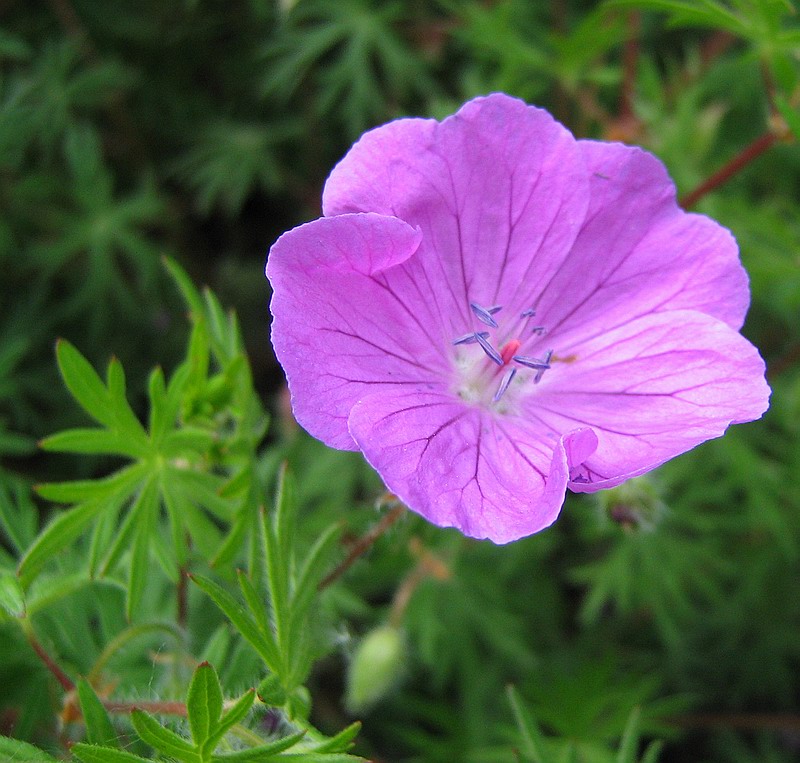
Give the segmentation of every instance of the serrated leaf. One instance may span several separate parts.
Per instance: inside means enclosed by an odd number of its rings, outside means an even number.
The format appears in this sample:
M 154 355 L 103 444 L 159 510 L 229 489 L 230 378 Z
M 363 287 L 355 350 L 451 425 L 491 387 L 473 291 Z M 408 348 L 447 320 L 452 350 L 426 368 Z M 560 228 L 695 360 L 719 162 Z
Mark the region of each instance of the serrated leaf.
M 202 763 L 199 755 L 195 749 L 189 742 L 160 724 L 148 714 L 138 709 L 134 709 L 131 714 L 131 720 L 136 731 L 142 740 L 158 751 L 166 755 L 171 756 L 187 763 Z
M 10 763 L 59 763 L 56 759 L 44 751 L 26 742 L 14 739 L 8 737 L 0 736 L 0 757 Z
M 86 731 L 88 742 L 95 745 L 109 745 L 118 748 L 118 736 L 111 723 L 108 713 L 92 687 L 86 680 L 80 679 L 77 684 L 77 691 Z
M 110 747 L 93 745 L 84 743 L 78 743 L 72 746 L 71 751 L 74 756 L 85 763 L 152 763 L 152 759 L 146 759 L 134 754 Z
M 206 742 L 218 723 L 222 710 L 223 701 L 221 685 L 215 670 L 209 663 L 203 662 L 196 669 L 189 688 L 187 699 L 187 711 L 192 737 L 196 745 L 201 746 Z
M 271 757 L 291 748 L 305 736 L 305 732 L 300 732 L 295 734 L 265 745 L 261 745 L 252 748 L 231 753 L 224 753 L 211 756 L 212 763 L 260 763 L 269 761 Z
M 25 600 L 22 588 L 16 575 L 11 570 L 2 570 L 0 573 L 0 607 L 7 612 L 7 614 L 14 618 L 20 618 L 25 616 Z
M 256 650 L 270 669 L 276 673 L 279 666 L 279 656 L 277 646 L 271 633 L 262 632 L 242 604 L 215 582 L 198 575 L 192 575 L 191 579 L 203 590 L 207 593 L 227 617 L 231 623 Z

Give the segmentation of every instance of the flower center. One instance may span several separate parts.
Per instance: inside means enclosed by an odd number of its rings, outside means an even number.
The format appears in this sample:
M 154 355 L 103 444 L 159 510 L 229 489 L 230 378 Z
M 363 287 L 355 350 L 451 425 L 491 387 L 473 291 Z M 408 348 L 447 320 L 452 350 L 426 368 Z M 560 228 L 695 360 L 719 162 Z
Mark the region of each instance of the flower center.
M 498 405 L 512 386 L 521 389 L 530 385 L 538 384 L 546 370 L 550 369 L 553 349 L 546 350 L 541 357 L 525 354 L 524 346 L 535 337 L 540 338 L 546 333 L 545 326 L 530 325 L 530 319 L 535 316 L 535 310 L 529 309 L 522 312 L 516 324 L 503 331 L 494 316 L 502 310 L 502 306 L 484 307 L 470 301 L 470 308 L 476 319 L 491 330 L 475 330 L 454 339 L 452 343 L 456 348 L 456 364 L 458 371 L 457 394 L 467 402 L 490 404 L 502 411 L 507 405 Z M 501 345 L 497 339 L 501 335 L 508 337 Z

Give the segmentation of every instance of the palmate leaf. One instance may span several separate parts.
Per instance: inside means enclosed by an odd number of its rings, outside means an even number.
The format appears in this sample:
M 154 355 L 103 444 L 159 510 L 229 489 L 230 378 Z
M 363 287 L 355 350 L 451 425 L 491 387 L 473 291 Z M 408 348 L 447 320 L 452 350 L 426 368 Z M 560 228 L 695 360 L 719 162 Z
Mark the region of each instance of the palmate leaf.
M 135 618 L 147 584 L 153 553 L 169 577 L 177 581 L 191 547 L 210 560 L 220 551 L 225 527 L 236 519 L 237 511 L 251 517 L 258 500 L 254 469 L 255 451 L 265 431 L 265 418 L 253 386 L 236 318 L 225 312 L 217 299 L 208 291 L 202 298 L 176 263 L 168 263 L 190 308 L 193 327 L 187 358 L 167 380 L 159 368 L 149 378 L 150 413 L 145 428 L 127 400 L 125 375 L 121 363 L 112 358 L 104 380 L 71 343 L 61 340 L 57 346 L 58 367 L 68 389 L 85 413 L 101 426 L 71 429 L 45 438 L 41 444 L 45 450 L 112 455 L 130 461 L 108 477 L 37 486 L 40 496 L 69 506 L 30 544 L 19 566 L 20 581 L 27 587 L 52 557 L 93 527 L 87 566 L 90 574 L 110 575 L 126 564 L 128 582 L 127 615 Z M 221 495 L 222 487 L 231 480 L 243 480 L 243 495 Z M 166 520 L 170 532 L 162 532 Z

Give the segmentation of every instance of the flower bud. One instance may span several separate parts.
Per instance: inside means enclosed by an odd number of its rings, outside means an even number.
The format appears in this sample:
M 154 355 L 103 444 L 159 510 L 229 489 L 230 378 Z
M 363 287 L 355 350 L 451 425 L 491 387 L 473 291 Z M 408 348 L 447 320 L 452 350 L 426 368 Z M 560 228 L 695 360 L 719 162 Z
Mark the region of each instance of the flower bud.
M 385 696 L 400 679 L 405 660 L 405 645 L 403 636 L 399 629 L 388 625 L 374 629 L 366 635 L 358 646 L 349 667 L 346 703 L 348 710 L 353 713 L 363 712 Z

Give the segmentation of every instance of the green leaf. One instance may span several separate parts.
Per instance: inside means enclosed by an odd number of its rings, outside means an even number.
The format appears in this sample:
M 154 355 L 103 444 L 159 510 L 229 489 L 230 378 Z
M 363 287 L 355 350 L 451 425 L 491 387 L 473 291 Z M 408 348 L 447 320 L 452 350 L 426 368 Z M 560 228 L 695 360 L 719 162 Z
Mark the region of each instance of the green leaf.
M 159 724 L 156 720 L 146 713 L 138 709 L 134 709 L 131 714 L 131 718 L 134 728 L 142 740 L 161 753 L 178 759 L 187 763 L 202 763 L 199 755 L 191 744 L 183 738 Z
M 66 340 L 60 339 L 57 344 L 56 349 L 58 366 L 67 387 L 75 399 L 90 416 L 107 427 L 112 428 L 116 419 L 113 403 L 107 389 L 93 367 L 75 347 Z
M 108 713 L 92 687 L 86 680 L 80 679 L 77 684 L 77 691 L 86 731 L 87 738 L 90 744 L 99 745 L 110 745 L 118 748 L 118 735 L 112 725 Z
M 268 761 L 270 757 L 290 748 L 298 742 L 305 736 L 305 732 L 299 732 L 299 733 L 289 736 L 271 743 L 232 753 L 225 753 L 214 755 L 211 757 L 212 763 L 259 763 Z
M 12 618 L 20 618 L 25 616 L 25 600 L 22 588 L 16 575 L 11 570 L 0 570 L 0 605 Z
M 211 580 L 198 575 L 192 575 L 191 579 L 204 591 L 209 595 L 243 637 L 255 648 L 272 672 L 278 672 L 279 662 L 279 655 L 277 646 L 271 633 L 261 631 L 247 610 L 229 593 L 215 582 Z
M 203 662 L 196 669 L 189 688 L 187 699 L 187 708 L 188 718 L 193 740 L 197 746 L 203 745 L 217 725 L 222 711 L 223 700 L 221 686 L 215 670 L 209 663 Z
M 102 501 L 84 503 L 60 515 L 46 527 L 23 557 L 18 568 L 18 574 L 23 587 L 27 587 L 43 566 L 81 534 L 92 520 L 107 507 L 107 503 Z
M 776 94 L 775 99 L 775 103 L 791 132 L 796 140 L 800 140 L 800 111 L 793 107 L 784 96 L 780 94 Z
M 256 695 L 255 690 L 250 689 L 223 715 L 211 734 L 203 745 L 202 752 L 206 756 L 214 751 L 217 745 L 231 728 L 242 721 L 246 717 L 253 705 Z
M 146 759 L 134 754 L 110 747 L 93 745 L 84 743 L 77 743 L 71 748 L 71 752 L 80 760 L 84 763 L 152 763 L 152 759 Z
M 44 751 L 26 742 L 14 739 L 8 737 L 0 736 L 0 757 L 11 763 L 58 763 L 56 759 Z
M 506 691 L 508 700 L 513 711 L 522 742 L 522 751 L 536 763 L 548 763 L 545 748 L 544 739 L 536 723 L 529 715 L 521 703 L 514 687 L 509 685 Z
M 320 753 L 324 752 L 331 753 L 344 752 L 351 747 L 361 728 L 361 722 L 356 721 L 334 736 L 315 746 L 312 751 Z
M 102 454 L 126 456 L 135 459 L 144 458 L 150 451 L 139 439 L 130 437 L 127 432 L 123 434 L 115 431 L 101 429 L 81 428 L 76 428 L 56 433 L 47 437 L 40 441 L 40 445 L 44 450 L 85 454 Z
M 175 281 L 187 305 L 195 316 L 198 318 L 203 314 L 203 307 L 200 295 L 192 281 L 183 269 L 172 258 L 164 257 L 163 263 Z
M 625 727 L 615 763 L 636 763 L 638 743 L 639 739 L 639 722 L 641 714 L 640 708 L 636 707 L 631 712 Z
M 658 758 L 663 747 L 663 741 L 657 740 L 651 743 L 647 748 L 641 760 L 641 763 L 657 763 Z
M 146 484 L 130 512 L 131 516 L 135 515 L 138 519 L 135 532 L 130 564 L 128 584 L 128 594 L 126 604 L 126 613 L 129 620 L 134 620 L 144 593 L 148 580 L 152 574 L 149 566 L 151 538 L 157 530 L 156 526 L 159 506 L 158 483 L 156 479 L 151 479 Z

